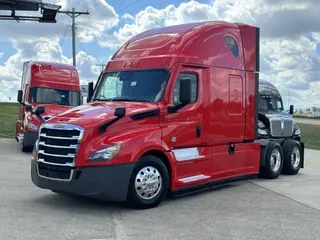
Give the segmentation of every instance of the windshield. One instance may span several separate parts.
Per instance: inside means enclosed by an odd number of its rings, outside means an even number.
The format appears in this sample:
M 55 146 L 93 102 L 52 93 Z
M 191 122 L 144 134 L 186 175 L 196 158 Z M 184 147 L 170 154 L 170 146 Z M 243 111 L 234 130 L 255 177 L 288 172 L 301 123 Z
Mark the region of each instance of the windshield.
M 43 88 L 39 88 L 35 87 L 36 88 L 31 88 L 30 93 L 30 101 L 33 103 L 52 104 L 65 105 L 72 106 L 76 106 L 80 105 L 80 93 L 78 92 L 66 90 L 56 89 Z
M 159 102 L 162 98 L 167 84 L 169 73 L 165 70 L 136 70 L 132 71 L 128 71 L 110 72 L 105 73 L 102 77 L 101 81 L 93 97 L 93 100 L 104 101 L 118 101 L 155 102 Z
M 283 107 L 282 100 L 281 98 L 277 98 L 268 96 L 260 95 L 259 104 L 259 110 L 268 111 L 283 111 Z

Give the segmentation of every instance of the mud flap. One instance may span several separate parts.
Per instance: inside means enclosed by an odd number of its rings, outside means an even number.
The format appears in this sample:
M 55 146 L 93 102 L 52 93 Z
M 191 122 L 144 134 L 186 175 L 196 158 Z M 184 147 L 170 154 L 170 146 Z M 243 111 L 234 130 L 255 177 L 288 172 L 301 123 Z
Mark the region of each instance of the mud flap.
M 305 146 L 304 142 L 300 142 L 301 147 L 302 151 L 301 162 L 302 160 L 301 167 L 302 168 L 304 168 L 304 152 Z

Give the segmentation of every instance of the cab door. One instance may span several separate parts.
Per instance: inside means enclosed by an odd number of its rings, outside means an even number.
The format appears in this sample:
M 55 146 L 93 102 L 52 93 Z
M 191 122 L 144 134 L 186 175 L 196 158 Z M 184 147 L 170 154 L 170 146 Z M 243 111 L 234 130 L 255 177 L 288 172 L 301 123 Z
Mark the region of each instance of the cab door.
M 202 133 L 203 111 L 202 96 L 203 98 L 202 83 L 202 69 L 189 68 L 178 65 L 172 75 L 173 82 L 171 78 L 167 91 L 170 94 L 167 94 L 168 105 L 167 114 L 164 115 L 162 123 L 163 129 L 163 142 L 172 149 L 179 148 L 185 148 L 197 146 L 201 145 Z M 175 112 L 170 112 L 170 106 L 178 106 L 180 103 L 179 99 L 180 81 L 187 78 L 191 80 L 192 88 L 192 102 Z
M 163 140 L 164 144 L 170 148 L 175 158 L 175 175 L 174 173 L 175 179 L 173 179 L 175 186 L 182 187 L 203 182 L 209 180 L 211 175 L 212 163 L 209 152 L 209 148 L 201 146 L 204 135 L 204 111 L 205 107 L 204 100 L 206 94 L 204 94 L 205 89 L 204 76 L 206 69 L 191 68 L 180 66 L 174 71 L 172 71 L 172 76 L 166 93 L 168 93 L 166 101 L 169 102 L 169 108 L 161 121 Z M 180 104 L 180 82 L 187 79 L 191 79 L 191 102 L 177 111 L 178 112 L 170 112 L 170 106 L 176 106 Z

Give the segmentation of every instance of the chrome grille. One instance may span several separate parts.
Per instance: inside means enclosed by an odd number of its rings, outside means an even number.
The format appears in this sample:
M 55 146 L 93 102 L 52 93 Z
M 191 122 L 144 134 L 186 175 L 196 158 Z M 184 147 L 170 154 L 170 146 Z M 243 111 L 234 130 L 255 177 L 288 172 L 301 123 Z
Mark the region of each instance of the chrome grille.
M 293 134 L 293 126 L 294 128 L 293 120 L 288 118 L 271 118 L 270 121 L 270 127 L 271 135 L 274 137 L 291 137 Z
M 77 150 L 79 146 L 83 135 L 84 129 L 76 125 L 68 124 L 44 124 L 40 130 L 38 141 L 38 161 L 44 163 L 61 166 L 74 166 L 74 161 L 76 156 Z

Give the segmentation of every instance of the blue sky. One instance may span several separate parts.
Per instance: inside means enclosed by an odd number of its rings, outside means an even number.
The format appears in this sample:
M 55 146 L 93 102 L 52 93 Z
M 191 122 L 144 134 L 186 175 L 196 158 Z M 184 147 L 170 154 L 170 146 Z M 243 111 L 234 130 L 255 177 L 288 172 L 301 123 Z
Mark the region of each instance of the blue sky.
M 96 64 L 106 64 L 111 55 L 127 40 L 134 35 L 151 28 L 192 22 L 214 20 L 223 20 L 233 22 L 241 22 L 260 27 L 261 33 L 261 78 L 270 81 L 278 87 L 285 99 L 285 105 L 289 105 L 286 96 L 290 91 L 290 103 L 303 107 L 315 105 L 320 107 L 320 44 L 320 25 L 317 20 L 320 10 L 320 5 L 317 0 L 276 0 L 178 0 L 161 0 L 156 1 L 140 0 L 43 0 L 45 2 L 60 4 L 64 10 L 74 7 L 77 11 L 90 11 L 90 16 L 83 15 L 77 18 L 77 67 L 83 84 L 97 79 L 100 69 Z M 16 92 L 19 87 L 23 62 L 29 60 L 43 60 L 60 62 L 72 64 L 70 18 L 64 14 L 58 14 L 57 24 L 48 24 L 2 21 L 0 25 L 0 101 L 7 101 L 9 97 L 15 99 Z
M 105 1 L 114 7 L 115 11 L 120 15 L 127 13 L 133 15 L 137 14 L 143 9 L 149 6 L 151 6 L 158 9 L 162 9 L 169 5 L 173 5 L 177 7 L 183 2 L 186 2 L 182 0 L 162 0 L 158 1 L 142 0 L 123 0 L 119 1 L 114 0 L 110 1 Z M 104 49 L 104 51 L 101 51 L 101 47 L 97 46 L 96 41 L 89 43 L 82 43 L 83 48 L 90 54 L 97 56 L 101 59 L 106 58 L 115 52 L 108 49 Z M 71 38 L 64 41 L 62 48 L 64 53 L 68 58 L 72 58 L 71 45 Z M 126 22 L 122 22 L 113 29 L 118 29 L 123 26 Z M 204 0 L 200 0 L 196 2 L 203 3 L 210 3 L 210 1 Z M 77 49 L 82 50 L 81 46 L 77 41 Z M 91 18 L 91 16 L 82 15 L 81 18 Z M 90 13 L 91 15 L 95 14 L 94 11 Z M 126 10 L 121 10 L 124 9 Z

